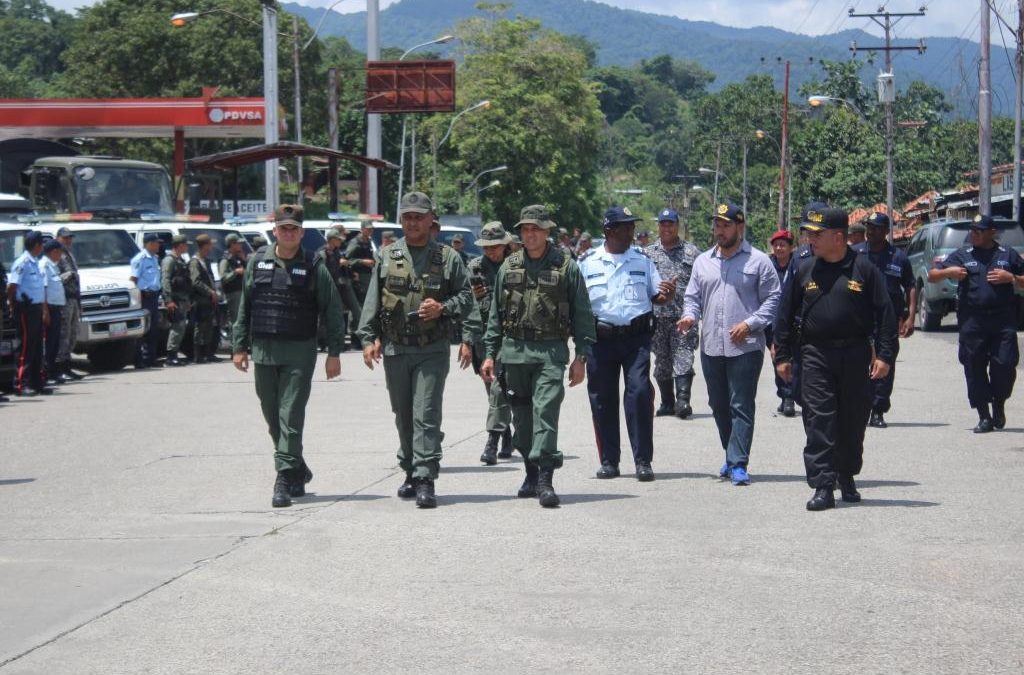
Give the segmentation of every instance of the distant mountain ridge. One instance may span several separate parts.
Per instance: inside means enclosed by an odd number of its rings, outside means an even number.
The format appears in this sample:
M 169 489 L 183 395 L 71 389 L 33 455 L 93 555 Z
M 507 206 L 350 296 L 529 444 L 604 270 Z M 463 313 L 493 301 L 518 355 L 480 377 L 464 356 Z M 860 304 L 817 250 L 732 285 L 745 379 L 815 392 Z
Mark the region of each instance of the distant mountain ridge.
M 567 34 L 581 34 L 597 46 L 598 63 L 627 66 L 662 53 L 696 61 L 716 74 L 715 89 L 759 72 L 769 72 L 781 83 L 782 73 L 777 58 L 791 61 L 793 92 L 803 82 L 821 77 L 821 69 L 808 59 L 839 61 L 850 59 L 850 41 L 863 45 L 879 45 L 880 39 L 856 29 L 815 37 L 791 33 L 773 27 L 737 28 L 613 7 L 593 0 L 516 0 L 509 13 L 539 19 L 545 27 Z M 927 51 L 922 56 L 914 52 L 897 53 L 894 65 L 898 87 L 904 87 L 914 80 L 923 80 L 945 92 L 957 115 L 970 117 L 975 114 L 979 44 L 952 37 L 926 38 Z M 382 45 L 406 48 L 449 32 L 458 21 L 480 14 L 475 8 L 476 0 L 401 0 L 381 12 Z M 1013 55 L 1007 49 L 993 45 L 991 57 L 994 107 L 997 114 L 1011 114 L 1013 102 L 1014 80 L 1010 65 Z M 343 35 L 356 49 L 366 49 L 366 12 L 341 15 L 331 11 L 321 29 L 321 35 Z M 286 2 L 284 8 L 316 25 L 324 10 Z M 863 67 L 864 86 L 872 87 L 878 65 Z M 917 40 L 894 40 L 897 45 L 917 45 Z M 880 53 L 875 62 L 883 62 Z

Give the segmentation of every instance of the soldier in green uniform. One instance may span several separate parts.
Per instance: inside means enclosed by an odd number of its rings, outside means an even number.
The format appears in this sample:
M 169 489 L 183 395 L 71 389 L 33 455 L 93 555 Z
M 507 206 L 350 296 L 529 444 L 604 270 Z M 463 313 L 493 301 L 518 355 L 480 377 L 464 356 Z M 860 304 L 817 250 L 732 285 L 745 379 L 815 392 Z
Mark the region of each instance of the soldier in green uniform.
M 197 253 L 189 260 L 188 267 L 192 288 L 192 318 L 194 326 L 193 341 L 195 363 L 217 362 L 221 359 L 216 356 L 217 336 L 215 317 L 218 299 L 208 258 L 212 250 L 212 238 L 206 234 L 200 234 L 196 238 Z
M 347 323 L 344 319 L 344 313 L 346 309 L 351 314 L 353 323 L 357 323 L 360 319 L 362 308 L 352 286 L 352 273 L 349 260 L 344 257 L 343 247 L 344 233 L 336 228 L 330 228 L 325 236 L 328 243 L 317 252 L 322 258 L 336 285 L 342 305 L 344 334 L 348 335 Z M 347 342 L 342 345 L 342 351 L 347 351 Z M 325 336 L 321 334 L 320 339 L 322 344 L 325 340 Z M 325 332 L 321 326 L 321 333 Z
M 404 498 L 415 496 L 418 508 L 433 508 L 436 504 L 434 485 L 442 455 L 440 432 L 444 386 L 450 367 L 450 339 L 452 324 L 472 309 L 472 293 L 466 268 L 454 250 L 431 239 L 429 232 L 433 217 L 433 204 L 428 196 L 419 191 L 403 195 L 399 208 L 404 238 L 377 251 L 365 300 L 358 334 L 363 344 L 363 361 L 370 370 L 382 357 L 386 382 L 400 440 L 399 463 L 407 476 L 397 495 Z
M 222 290 L 225 295 L 227 306 L 227 317 L 229 337 L 236 318 L 241 299 L 246 261 L 246 257 L 242 242 L 243 238 L 234 233 L 229 233 L 225 239 L 227 248 L 219 264 L 219 272 Z
M 483 227 L 476 243 L 483 251 L 483 256 L 471 259 L 468 265 L 471 285 L 476 302 L 469 315 L 463 323 L 463 340 L 460 350 L 460 363 L 471 362 L 476 373 L 480 375 L 480 367 L 486 356 L 483 341 L 488 319 L 493 302 L 493 290 L 498 270 L 508 255 L 508 245 L 513 241 L 500 222 L 490 222 Z M 499 457 L 506 459 L 512 455 L 511 409 L 500 388 L 485 380 L 489 403 L 486 424 L 488 436 L 480 461 L 487 465 L 495 465 Z M 501 451 L 497 451 L 499 438 L 501 442 Z
M 372 223 L 368 221 L 363 221 L 360 234 L 349 240 L 343 255 L 349 262 L 350 268 L 354 275 L 354 289 L 360 302 L 365 302 L 365 298 L 368 288 L 370 279 L 373 275 L 374 257 L 372 240 L 373 228 Z
M 253 361 L 256 392 L 275 447 L 274 459 L 277 473 L 272 500 L 272 507 L 291 506 L 291 498 L 305 495 L 305 485 L 313 478 L 303 457 L 302 437 L 307 403 L 317 356 L 316 340 L 318 317 L 323 316 L 327 324 L 328 352 L 325 367 L 328 380 L 340 375 L 340 347 L 343 340 L 340 301 L 332 278 L 318 256 L 301 248 L 303 211 L 301 206 L 281 205 L 275 211 L 275 245 L 262 248 L 250 258 L 245 271 L 242 300 L 233 330 L 233 360 L 235 367 L 244 372 L 248 371 L 250 352 Z
M 495 306 L 490 313 L 484 341 L 487 357 L 480 369 L 486 381 L 498 380 L 510 403 L 515 427 L 513 444 L 524 455 L 527 476 L 518 494 L 521 498 L 537 496 L 543 507 L 555 507 L 561 502 L 553 486 L 553 473 L 564 461 L 557 442 L 559 412 L 564 395 L 563 377 L 569 358 L 567 339 L 573 337 L 576 355 L 569 369 L 569 384 L 574 387 L 584 380 L 590 347 L 596 340 L 596 327 L 586 287 L 576 264 L 568 253 L 548 241 L 548 231 L 555 226 L 543 205 L 523 207 L 516 228 L 525 248 L 507 258 L 497 273 L 494 291 Z M 495 361 L 500 361 L 501 371 L 496 370 Z
M 179 356 L 179 351 L 187 329 L 189 315 L 191 311 L 191 281 L 187 262 L 182 258 L 188 249 L 189 243 L 185 235 L 173 235 L 171 253 L 165 256 L 161 263 L 162 294 L 170 326 L 168 338 L 166 366 L 185 366 L 188 361 Z

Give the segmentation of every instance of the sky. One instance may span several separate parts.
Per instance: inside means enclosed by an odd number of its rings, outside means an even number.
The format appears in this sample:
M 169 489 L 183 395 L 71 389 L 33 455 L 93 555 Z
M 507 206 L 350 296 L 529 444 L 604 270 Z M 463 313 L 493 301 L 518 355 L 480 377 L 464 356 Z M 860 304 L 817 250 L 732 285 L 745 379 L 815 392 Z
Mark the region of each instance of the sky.
M 868 19 L 851 19 L 846 16 L 851 5 L 859 12 L 868 12 L 876 10 L 882 2 L 825 0 L 602 0 L 607 4 L 619 7 L 744 28 L 766 25 L 789 31 L 812 35 L 826 34 L 857 27 L 879 36 L 882 32 Z M 927 8 L 926 16 L 903 19 L 896 29 L 896 36 L 904 38 L 933 37 L 962 37 L 977 40 L 979 0 L 901 0 L 887 5 L 891 12 L 913 12 L 923 5 Z M 1013 0 L 993 0 L 994 7 L 1011 25 L 1015 25 Z M 365 0 L 341 0 L 334 9 L 341 12 L 365 10 Z M 71 9 L 92 4 L 94 0 L 47 0 L 49 4 L 64 9 Z M 294 0 L 302 4 L 317 7 L 329 7 L 335 0 Z M 993 16 L 992 25 L 992 42 L 999 43 L 998 23 Z M 1005 38 L 1008 45 L 1012 43 L 1012 35 L 1004 26 Z M 381 9 L 398 0 L 380 0 Z

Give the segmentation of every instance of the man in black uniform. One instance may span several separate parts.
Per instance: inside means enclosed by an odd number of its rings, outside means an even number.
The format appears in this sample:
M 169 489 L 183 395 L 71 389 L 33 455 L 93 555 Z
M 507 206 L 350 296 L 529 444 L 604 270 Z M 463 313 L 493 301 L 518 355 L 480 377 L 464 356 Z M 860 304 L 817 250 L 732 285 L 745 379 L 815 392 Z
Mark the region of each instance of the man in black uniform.
M 866 241 L 853 247 L 858 253 L 865 254 L 882 274 L 898 325 L 898 337 L 908 338 L 913 334 L 917 291 L 909 259 L 903 251 L 891 245 L 887 238 L 890 227 L 890 219 L 885 213 L 874 212 L 865 220 Z M 869 425 L 875 428 L 888 428 L 883 416 L 890 410 L 895 370 L 895 360 L 899 352 L 899 339 L 894 344 L 893 362 L 887 377 L 873 381 L 872 410 Z
M 197 236 L 195 240 L 197 251 L 188 264 L 192 293 L 193 343 L 196 363 L 217 362 L 222 360 L 216 355 L 219 339 L 215 315 L 219 299 L 215 288 L 209 257 L 212 251 L 213 239 L 205 233 Z
M 816 491 L 806 507 L 813 512 L 835 507 L 833 491 L 837 482 L 844 502 L 861 501 L 854 479 L 862 467 L 863 441 L 870 408 L 870 380 L 885 378 L 893 361 L 897 327 L 882 275 L 866 256 L 859 255 L 847 246 L 848 214 L 840 208 L 808 212 L 806 228 L 815 255 L 801 264 L 784 291 L 775 327 L 776 368 L 780 378 L 791 380 L 793 355 L 798 351 L 802 358 L 803 422 L 807 439 L 804 454 L 808 483 Z
M 951 278 L 958 281 L 959 359 L 964 368 L 970 405 L 978 410 L 979 421 L 973 432 L 985 433 L 1005 427 L 1005 402 L 1011 395 L 1016 376 L 1019 353 L 1015 329 L 1017 300 L 1013 286 L 1024 287 L 1024 261 L 1013 248 L 999 245 L 995 240 L 996 230 L 992 217 L 978 215 L 970 226 L 970 243 L 948 255 L 928 272 L 929 283 Z

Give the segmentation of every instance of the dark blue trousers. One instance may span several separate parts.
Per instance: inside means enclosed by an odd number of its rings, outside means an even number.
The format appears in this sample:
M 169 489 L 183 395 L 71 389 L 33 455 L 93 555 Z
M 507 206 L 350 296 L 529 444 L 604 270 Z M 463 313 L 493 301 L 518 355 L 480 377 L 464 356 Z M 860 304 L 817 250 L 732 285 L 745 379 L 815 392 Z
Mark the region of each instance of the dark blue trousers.
M 599 338 L 592 348 L 592 353 L 587 363 L 588 390 L 600 460 L 618 466 L 620 461 L 619 372 L 625 375 L 624 407 L 628 433 L 635 463 L 651 463 L 653 455 L 654 390 L 650 380 L 650 360 L 651 334 Z
M 1004 314 L 986 315 L 960 315 L 959 359 L 964 369 L 970 405 L 975 408 L 997 401 L 1004 401 L 1010 397 L 1016 378 L 1016 368 L 1019 361 L 1019 351 L 1012 310 Z
M 894 386 L 894 381 L 896 365 L 896 358 L 899 352 L 899 340 L 894 341 L 894 348 L 893 361 L 888 374 L 885 378 L 871 381 L 873 393 L 872 396 L 872 410 L 882 413 L 886 413 L 890 410 L 891 404 L 891 396 Z
M 155 363 L 159 352 L 159 293 L 142 293 L 142 307 L 149 312 L 149 327 L 147 333 L 136 342 L 135 366 L 150 366 Z

